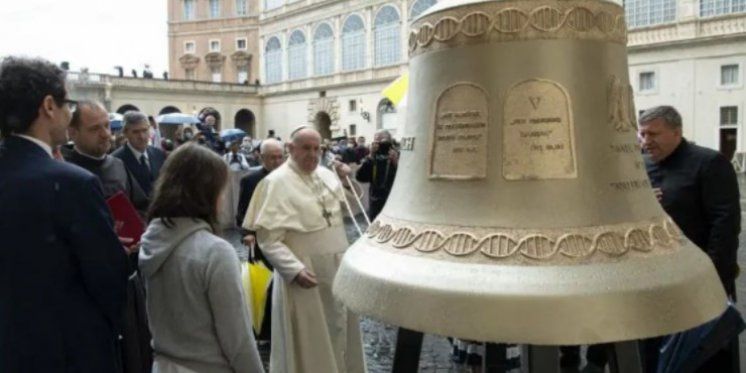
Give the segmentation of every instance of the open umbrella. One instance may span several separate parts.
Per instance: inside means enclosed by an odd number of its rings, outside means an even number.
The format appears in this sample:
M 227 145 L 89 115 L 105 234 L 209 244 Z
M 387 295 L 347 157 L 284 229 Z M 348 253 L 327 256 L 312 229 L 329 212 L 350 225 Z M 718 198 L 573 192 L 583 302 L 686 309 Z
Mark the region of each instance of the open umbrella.
M 114 131 L 118 131 L 122 129 L 123 125 L 123 115 L 122 115 L 118 113 L 109 113 L 110 130 Z
M 156 120 L 159 124 L 168 125 L 191 124 L 196 124 L 201 122 L 196 116 L 180 113 L 171 113 L 158 116 Z
M 231 128 L 233 129 L 226 129 L 221 131 L 220 134 L 221 139 L 226 142 L 231 141 L 235 141 L 240 139 L 247 135 L 245 131 L 235 128 Z

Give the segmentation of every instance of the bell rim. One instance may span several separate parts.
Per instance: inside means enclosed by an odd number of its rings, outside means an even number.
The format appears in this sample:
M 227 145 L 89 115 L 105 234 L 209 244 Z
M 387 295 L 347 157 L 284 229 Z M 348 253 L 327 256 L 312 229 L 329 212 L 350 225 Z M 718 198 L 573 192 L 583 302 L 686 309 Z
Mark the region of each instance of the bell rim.
M 712 263 L 702 251 L 686 240 L 681 249 L 666 255 L 644 258 L 631 258 L 618 262 L 588 265 L 542 266 L 516 266 L 493 264 L 454 263 L 426 257 L 404 255 L 383 251 L 361 238 L 345 254 L 334 282 L 333 292 L 352 312 L 375 318 L 387 323 L 428 333 L 477 341 L 542 345 L 564 345 L 605 343 L 648 338 L 674 333 L 700 325 L 719 316 L 726 307 L 726 296 Z M 595 275 L 593 286 L 579 286 L 584 276 Z M 526 282 L 510 282 L 509 277 L 522 272 Z M 561 277 L 555 284 L 546 280 Z

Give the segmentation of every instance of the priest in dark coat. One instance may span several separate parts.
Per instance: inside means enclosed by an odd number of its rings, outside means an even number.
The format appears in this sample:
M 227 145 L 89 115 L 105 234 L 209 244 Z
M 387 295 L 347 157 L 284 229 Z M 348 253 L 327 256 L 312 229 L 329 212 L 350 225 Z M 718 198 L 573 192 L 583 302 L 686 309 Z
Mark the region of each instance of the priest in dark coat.
M 77 110 L 73 115 L 68 132 L 74 144 L 73 149 L 65 154 L 65 160 L 84 168 L 98 177 L 101 182 L 104 197 L 108 198 L 121 191 L 126 195 L 136 208 L 143 216 L 147 209 L 148 199 L 144 192 L 121 160 L 108 154 L 111 147 L 111 133 L 109 124 L 108 113 L 100 103 L 91 101 L 79 101 Z
M 70 123 L 68 132 L 74 144 L 73 149 L 65 157 L 66 161 L 77 165 L 96 175 L 101 183 L 104 197 L 108 198 L 119 192 L 123 192 L 129 199 L 143 217 L 148 207 L 148 198 L 126 168 L 121 160 L 108 154 L 111 144 L 110 139 L 111 135 L 108 114 L 101 103 L 90 101 L 80 101 Z M 149 373 L 152 362 L 152 353 L 145 305 L 144 290 L 137 270 L 138 256 L 137 250 L 133 250 L 129 255 L 130 261 L 129 277 L 127 289 L 127 302 L 124 311 L 124 320 L 121 343 L 122 359 L 122 373 Z

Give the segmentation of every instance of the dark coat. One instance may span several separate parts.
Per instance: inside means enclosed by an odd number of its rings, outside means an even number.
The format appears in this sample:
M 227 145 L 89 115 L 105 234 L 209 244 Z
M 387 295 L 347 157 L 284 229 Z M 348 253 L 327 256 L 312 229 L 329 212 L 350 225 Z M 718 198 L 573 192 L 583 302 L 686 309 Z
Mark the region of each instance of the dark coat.
M 377 153 L 365 158 L 357 171 L 356 176 L 357 181 L 364 183 L 370 183 L 369 190 L 369 207 L 368 212 L 370 220 L 374 220 L 382 210 L 387 200 L 393 186 L 397 170 L 397 165 L 391 162 L 388 154 Z
M 240 195 L 236 218 L 238 227 L 241 227 L 252 198 L 257 186 L 270 172 L 262 166 L 251 167 L 249 174 L 240 180 Z M 265 314 L 261 328 L 261 333 L 255 337 L 259 340 L 266 341 L 271 340 L 271 321 L 272 289 L 273 284 L 270 284 L 268 291 L 268 298 L 265 304 Z M 256 242 L 253 257 L 248 258 L 252 262 L 262 261 L 266 267 L 273 271 L 273 267 L 263 254 L 258 244 Z M 256 232 L 250 231 L 241 228 L 242 234 L 256 234 Z
M 54 160 L 39 146 L 25 139 L 12 136 L 0 143 L 0 255 L 0 372 L 114 372 L 118 370 L 118 333 L 121 328 L 127 277 L 126 255 L 114 231 L 111 218 L 97 178 L 89 172 L 77 166 Z
M 112 156 L 116 157 L 122 160 L 127 168 L 132 174 L 144 192 L 149 196 L 151 195 L 154 182 L 157 178 L 166 158 L 165 152 L 149 145 L 146 149 L 150 166 L 149 170 L 142 167 L 138 159 L 136 159 L 134 154 L 126 144 L 112 153 Z
M 370 183 L 370 198 L 373 200 L 386 200 L 392 188 L 395 178 L 398 166 L 390 162 L 388 154 L 377 154 L 370 158 L 365 158 L 356 174 L 356 178 L 359 182 Z
M 646 157 L 646 167 L 653 187 L 662 189 L 662 206 L 681 229 L 685 236 L 707 253 L 712 260 L 727 292 L 733 296 L 735 290 L 734 283 L 738 270 L 737 260 L 738 238 L 741 228 L 741 214 L 738 184 L 735 172 L 731 164 L 722 154 L 713 150 L 695 145 L 683 140 L 679 147 L 665 159 L 656 164 Z
M 262 179 L 270 173 L 263 166 L 251 167 L 248 175 L 240 179 L 240 188 L 239 199 L 236 218 L 237 226 L 241 228 L 252 197 L 257 186 Z
M 152 364 L 152 350 L 150 344 L 151 335 L 148 328 L 147 315 L 145 311 L 145 300 L 144 287 L 137 271 L 138 261 L 138 254 L 134 253 L 129 256 L 130 262 L 129 279 L 127 285 L 126 307 L 124 311 L 124 320 L 121 343 L 123 373 L 148 373 Z M 71 150 L 65 158 L 67 162 L 78 165 L 97 176 L 102 184 L 104 197 L 108 198 L 119 192 L 125 193 L 141 215 L 145 214 L 148 202 L 147 197 L 126 167 L 121 159 L 107 155 L 103 160 L 99 160 L 85 156 L 75 150 Z
M 81 154 L 75 150 L 71 150 L 65 157 L 65 161 L 75 164 L 83 168 L 97 176 L 102 184 L 104 196 L 107 199 L 121 191 L 126 195 L 140 214 L 144 216 L 148 206 L 148 199 L 144 192 L 126 167 L 121 159 L 107 155 L 101 160 L 94 159 Z

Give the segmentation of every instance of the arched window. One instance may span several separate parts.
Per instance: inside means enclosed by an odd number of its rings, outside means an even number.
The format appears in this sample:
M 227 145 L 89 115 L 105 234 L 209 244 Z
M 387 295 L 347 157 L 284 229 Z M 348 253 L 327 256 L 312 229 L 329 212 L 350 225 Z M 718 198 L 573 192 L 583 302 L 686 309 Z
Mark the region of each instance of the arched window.
M 379 102 L 377 109 L 378 114 L 377 117 L 378 118 L 376 127 L 378 130 L 383 129 L 389 130 L 394 135 L 397 127 L 396 116 L 397 112 L 392 102 L 388 99 L 384 99 Z
M 195 18 L 196 11 L 195 10 L 195 4 L 196 0 L 184 0 L 183 5 L 183 20 L 194 20 Z
M 278 37 L 273 37 L 268 40 L 265 49 L 265 80 L 267 84 L 275 83 L 282 80 L 282 47 Z
M 375 18 L 374 27 L 374 33 L 375 37 L 374 41 L 375 51 L 375 65 L 380 66 L 393 64 L 399 62 L 400 58 L 400 19 L 399 14 L 394 6 L 384 6 L 378 13 Z
M 414 4 L 413 4 L 409 13 L 409 19 L 413 19 L 420 15 L 426 10 L 437 3 L 437 0 L 416 0 Z
M 334 38 L 333 31 L 329 24 L 324 23 L 319 25 L 314 34 L 313 44 L 314 52 L 314 75 L 326 75 L 334 73 Z
M 355 70 L 365 68 L 365 32 L 364 23 L 361 17 L 357 15 L 351 15 L 345 22 L 342 31 L 342 70 Z
M 235 11 L 237 16 L 246 16 L 248 12 L 247 9 L 247 1 L 245 0 L 236 0 L 235 5 Z
M 210 0 L 209 3 L 209 12 L 210 18 L 219 18 L 220 16 L 220 4 L 219 0 Z
M 307 64 L 306 51 L 306 38 L 302 31 L 296 30 L 291 34 L 288 45 L 288 55 L 289 75 L 289 79 L 301 79 L 306 77 L 306 68 Z

